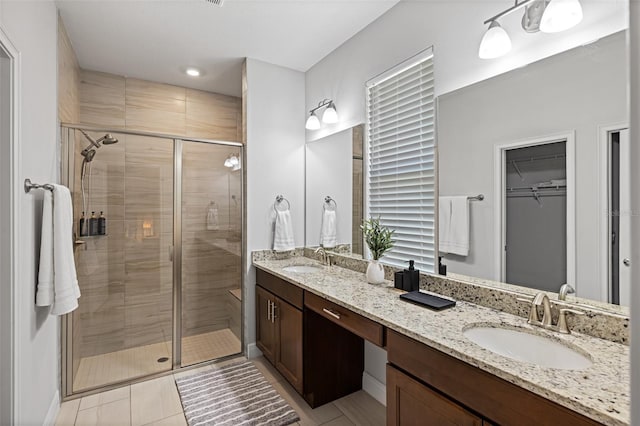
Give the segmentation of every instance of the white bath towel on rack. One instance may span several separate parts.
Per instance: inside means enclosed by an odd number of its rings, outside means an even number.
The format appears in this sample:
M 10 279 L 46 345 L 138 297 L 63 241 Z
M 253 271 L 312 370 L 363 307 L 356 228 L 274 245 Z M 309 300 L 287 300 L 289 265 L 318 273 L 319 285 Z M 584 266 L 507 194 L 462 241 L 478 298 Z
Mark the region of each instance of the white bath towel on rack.
M 439 252 L 467 256 L 469 253 L 469 209 L 467 196 L 444 196 L 439 198 Z
M 62 315 L 75 310 L 78 306 L 77 300 L 80 296 L 73 252 L 73 218 L 71 196 L 68 188 L 61 185 L 53 185 L 53 191 L 45 191 L 43 205 L 41 245 L 36 302 L 37 306 L 52 306 L 51 315 Z
M 321 231 L 320 241 L 320 245 L 326 248 L 334 248 L 337 243 L 337 216 L 334 210 L 323 209 L 323 213 Z
M 274 242 L 273 249 L 276 251 L 289 251 L 295 249 L 295 244 L 293 234 L 292 218 L 289 210 L 281 211 L 276 209 L 276 214 L 274 234 Z

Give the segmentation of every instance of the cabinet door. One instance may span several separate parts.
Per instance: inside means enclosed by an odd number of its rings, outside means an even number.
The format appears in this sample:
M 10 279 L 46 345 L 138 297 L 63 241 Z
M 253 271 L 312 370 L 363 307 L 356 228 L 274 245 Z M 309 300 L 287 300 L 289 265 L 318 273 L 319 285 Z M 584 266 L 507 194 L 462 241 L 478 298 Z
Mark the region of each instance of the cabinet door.
M 276 342 L 276 327 L 275 320 L 271 319 L 272 304 L 275 304 L 276 298 L 272 294 L 256 285 L 256 345 L 263 353 L 264 357 L 273 363 L 275 362 Z
M 443 396 L 391 366 L 387 364 L 387 426 L 419 426 L 468 425 L 482 426 L 482 419 L 476 416 L 454 402 Z
M 275 366 L 301 395 L 303 391 L 303 384 L 302 380 L 303 372 L 302 355 L 303 339 L 302 335 L 303 325 L 303 316 L 301 311 L 283 300 L 277 299 L 276 309 L 275 314 L 277 331 L 276 331 L 278 346 L 276 352 L 276 359 Z

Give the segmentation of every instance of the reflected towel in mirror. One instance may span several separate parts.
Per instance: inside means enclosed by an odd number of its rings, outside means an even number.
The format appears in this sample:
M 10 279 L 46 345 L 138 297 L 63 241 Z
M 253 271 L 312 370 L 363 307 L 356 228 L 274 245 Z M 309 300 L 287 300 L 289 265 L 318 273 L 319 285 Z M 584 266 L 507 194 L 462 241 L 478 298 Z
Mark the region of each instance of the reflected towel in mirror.
M 468 200 L 467 196 L 444 196 L 439 198 L 439 206 L 438 210 L 439 214 L 439 252 L 467 256 L 469 253 L 469 213 Z

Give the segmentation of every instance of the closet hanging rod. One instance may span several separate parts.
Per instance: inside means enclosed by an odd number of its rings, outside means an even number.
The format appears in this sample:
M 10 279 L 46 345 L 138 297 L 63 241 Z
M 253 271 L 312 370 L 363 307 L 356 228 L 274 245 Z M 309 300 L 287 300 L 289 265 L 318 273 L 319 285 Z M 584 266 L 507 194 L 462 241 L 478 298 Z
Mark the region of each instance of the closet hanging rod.
M 516 163 L 529 162 L 547 160 L 562 159 L 566 158 L 566 154 L 552 154 L 554 155 L 537 156 L 517 158 L 510 159 L 509 162 L 512 163 Z
M 45 189 L 51 191 L 55 190 L 54 189 L 53 185 L 49 184 L 40 184 L 32 183 L 32 181 L 28 178 L 26 178 L 24 182 L 24 189 L 25 193 L 29 193 L 32 189 Z

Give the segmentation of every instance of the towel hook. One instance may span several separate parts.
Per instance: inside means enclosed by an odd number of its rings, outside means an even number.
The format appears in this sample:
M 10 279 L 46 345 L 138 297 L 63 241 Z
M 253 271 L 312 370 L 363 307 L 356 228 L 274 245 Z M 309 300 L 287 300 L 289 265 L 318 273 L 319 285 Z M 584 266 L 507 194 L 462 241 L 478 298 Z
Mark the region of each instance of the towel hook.
M 273 206 L 275 211 L 277 212 L 279 211 L 277 207 L 283 202 L 283 201 L 287 203 L 287 207 L 285 210 L 281 210 L 281 211 L 285 211 L 290 209 L 290 203 L 287 199 L 282 196 L 284 195 L 277 195 L 276 197 L 276 201 Z

